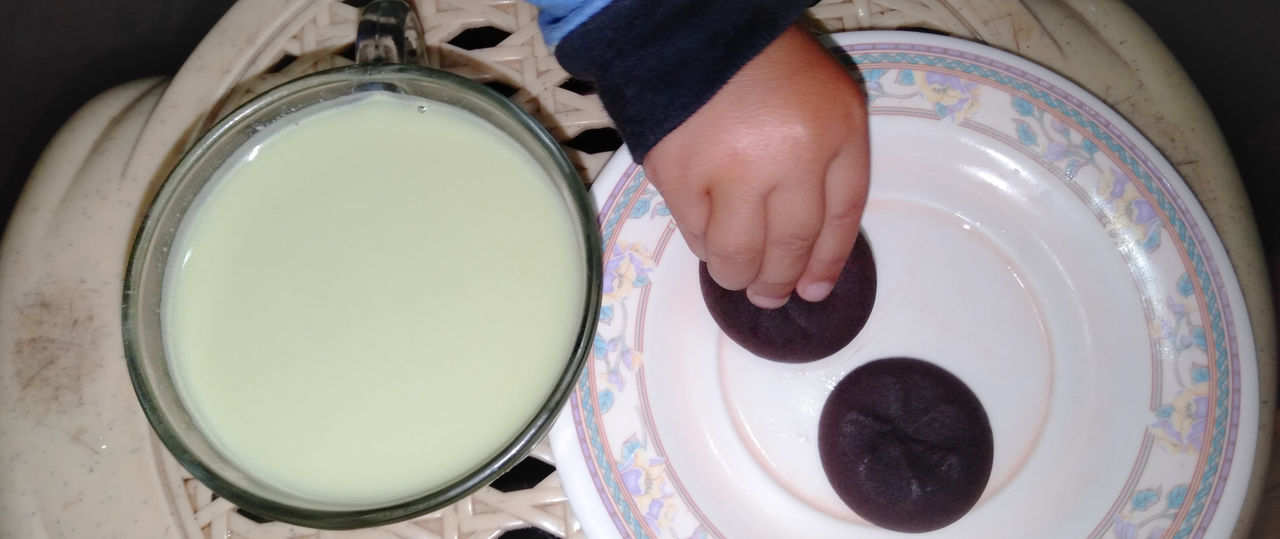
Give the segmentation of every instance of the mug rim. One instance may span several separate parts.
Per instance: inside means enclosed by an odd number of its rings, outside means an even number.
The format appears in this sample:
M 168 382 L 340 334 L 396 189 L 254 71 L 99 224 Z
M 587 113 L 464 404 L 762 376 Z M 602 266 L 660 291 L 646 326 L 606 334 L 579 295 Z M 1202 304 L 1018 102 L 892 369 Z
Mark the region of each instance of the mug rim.
M 519 106 L 489 87 L 443 70 L 408 64 L 358 64 L 316 72 L 280 84 L 247 101 L 218 121 L 188 148 L 161 184 L 136 229 L 124 274 L 121 313 L 125 361 L 134 392 L 152 430 L 184 469 L 220 496 L 255 515 L 297 525 L 334 530 L 363 528 L 406 520 L 452 504 L 488 484 L 521 461 L 550 430 L 582 372 L 594 336 L 600 308 L 603 271 L 601 246 L 594 207 L 577 171 L 547 129 Z M 355 94 L 357 84 L 391 82 L 406 79 L 423 82 L 490 105 L 528 134 L 553 165 L 538 161 L 575 220 L 585 280 L 583 308 L 571 352 L 557 381 L 532 418 L 498 452 L 459 477 L 407 499 L 355 508 L 306 507 L 272 499 L 246 488 L 214 469 L 195 453 L 187 436 L 177 431 L 174 412 L 189 415 L 185 402 L 179 399 L 177 412 L 161 395 L 161 387 L 177 388 L 172 377 L 159 377 L 149 367 L 157 359 L 147 349 L 147 324 L 160 325 L 161 313 L 141 306 L 141 294 L 153 293 L 163 297 L 164 273 L 149 280 L 152 259 L 158 257 L 162 268 L 168 264 L 168 247 L 177 232 L 159 230 L 159 220 L 179 210 L 178 223 L 184 223 L 193 200 L 174 201 L 178 188 L 193 181 L 202 180 L 195 193 L 204 192 L 222 165 L 221 161 L 202 179 L 194 172 L 199 160 L 240 129 L 252 128 L 254 119 L 283 105 L 288 98 L 331 84 L 348 88 L 331 98 L 309 98 L 304 105 L 269 116 L 266 126 L 326 102 Z M 191 434 L 212 446 L 212 439 L 191 420 Z M 170 360 L 164 346 L 163 331 L 159 331 L 159 360 L 167 365 Z M 451 104 L 431 97 L 409 92 L 413 97 Z M 532 155 L 533 149 L 520 142 L 521 148 Z M 231 152 L 243 147 L 247 140 L 236 144 Z M 227 459 L 239 473 L 244 468 Z M 245 471 L 244 476 L 266 483 Z M 155 252 L 163 243 L 165 252 Z

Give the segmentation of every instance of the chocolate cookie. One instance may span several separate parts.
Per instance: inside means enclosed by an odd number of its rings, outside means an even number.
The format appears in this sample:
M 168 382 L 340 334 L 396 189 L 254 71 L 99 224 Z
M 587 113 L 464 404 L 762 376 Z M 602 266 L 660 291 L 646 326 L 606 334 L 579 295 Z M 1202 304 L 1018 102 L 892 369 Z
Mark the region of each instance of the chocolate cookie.
M 851 342 L 868 320 L 876 296 L 876 272 L 871 250 L 866 239 L 860 235 L 828 298 L 819 302 L 807 302 L 794 293 L 786 304 L 779 308 L 768 310 L 757 307 L 748 300 L 745 291 L 730 291 L 719 286 L 710 276 L 705 263 L 700 263 L 700 280 L 703 297 L 710 313 L 722 331 L 741 346 L 760 357 L 781 362 L 796 363 L 814 361 L 832 355 Z
M 986 487 L 993 464 L 993 438 L 988 418 L 980 401 L 962 381 L 941 367 L 917 359 L 893 358 L 874 361 L 857 368 L 833 388 L 820 417 L 818 441 L 821 461 L 827 477 L 841 499 L 860 516 L 881 527 L 902 532 L 924 532 L 942 528 L 958 520 L 974 506 Z

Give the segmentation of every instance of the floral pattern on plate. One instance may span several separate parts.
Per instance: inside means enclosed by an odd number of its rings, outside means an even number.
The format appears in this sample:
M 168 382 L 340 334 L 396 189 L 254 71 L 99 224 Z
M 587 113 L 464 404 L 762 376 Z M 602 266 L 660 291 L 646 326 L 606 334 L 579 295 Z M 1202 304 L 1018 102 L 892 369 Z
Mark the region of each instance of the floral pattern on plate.
M 911 42 L 847 44 L 836 51 L 864 82 L 872 115 L 911 116 L 955 124 L 1003 142 L 1009 149 L 1035 158 L 1050 175 L 1065 183 L 1092 212 L 1129 264 L 1132 278 L 1143 299 L 1151 346 L 1150 422 L 1123 490 L 1116 493 L 1109 513 L 1098 516 L 1089 537 L 1201 537 L 1216 514 L 1232 465 L 1241 415 L 1241 361 L 1252 362 L 1252 346 L 1237 339 L 1245 320 L 1227 303 L 1229 287 L 1237 287 L 1226 260 L 1212 257 L 1213 232 L 1205 219 L 1187 209 L 1193 203 L 1171 186 L 1181 179 L 1166 177 L 1156 165 L 1162 158 L 1145 152 L 1113 124 L 1115 115 L 1081 100 L 1082 90 L 1051 82 L 993 51 L 988 58 L 971 45 L 960 50 Z M 617 178 L 597 179 L 596 189 L 611 189 L 599 212 L 605 252 L 605 298 L 593 353 L 569 404 L 588 470 L 619 533 L 634 537 L 701 537 L 721 535 L 683 488 L 656 438 L 644 388 L 644 322 L 650 278 L 676 228 L 664 204 L 639 167 L 631 166 Z

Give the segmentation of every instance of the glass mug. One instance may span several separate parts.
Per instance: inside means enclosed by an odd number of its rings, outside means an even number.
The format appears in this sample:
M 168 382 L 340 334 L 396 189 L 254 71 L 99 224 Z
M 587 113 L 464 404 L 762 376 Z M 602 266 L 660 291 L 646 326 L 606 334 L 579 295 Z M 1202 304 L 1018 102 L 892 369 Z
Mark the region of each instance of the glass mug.
M 122 312 L 125 355 L 137 397 L 156 434 L 179 462 L 195 477 L 218 494 L 251 513 L 281 521 L 322 529 L 345 529 L 374 526 L 404 520 L 444 507 L 485 485 L 520 461 L 550 428 L 580 374 L 593 337 L 600 305 L 601 271 L 600 243 L 591 204 L 575 169 L 551 135 L 523 110 L 487 87 L 452 74 L 415 65 L 423 47 L 420 25 L 410 6 L 399 0 L 376 0 L 361 11 L 356 48 L 357 64 L 312 74 L 280 85 L 237 109 L 218 123 L 184 155 L 158 192 L 139 228 L 125 277 Z M 583 279 L 580 285 L 583 299 L 570 349 L 540 407 L 516 433 L 476 467 L 460 470 L 452 480 L 397 499 L 372 502 L 334 502 L 303 496 L 258 477 L 224 454 L 197 424 L 178 387 L 164 323 L 167 274 L 173 272 L 172 254 L 186 218 L 206 186 L 272 129 L 306 117 L 318 107 L 377 94 L 409 96 L 459 109 L 501 131 L 535 162 L 570 216 L 576 260 L 565 265 L 581 264 Z M 478 200 L 474 212 L 485 212 L 485 200 Z M 403 428 L 431 428 L 410 423 Z M 430 167 L 432 163 L 416 163 L 412 166 Z

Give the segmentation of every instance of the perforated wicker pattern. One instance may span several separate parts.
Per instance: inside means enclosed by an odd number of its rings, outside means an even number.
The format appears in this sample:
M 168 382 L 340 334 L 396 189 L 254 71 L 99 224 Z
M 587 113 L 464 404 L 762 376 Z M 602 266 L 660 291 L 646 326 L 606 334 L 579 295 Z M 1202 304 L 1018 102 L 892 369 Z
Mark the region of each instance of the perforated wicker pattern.
M 1165 116 L 1151 113 L 1149 100 L 1128 98 L 1146 92 L 1122 57 L 1096 38 L 1072 42 L 1071 38 L 1092 30 L 1088 22 L 1070 8 L 1071 0 L 1024 2 L 1013 0 L 823 0 L 809 10 L 814 30 L 833 32 L 857 29 L 921 29 L 980 41 L 1025 56 L 1060 72 L 1076 75 L 1075 80 L 1113 104 L 1136 122 L 1175 164 L 1194 151 L 1177 143 L 1177 131 L 1160 123 Z M 517 0 L 417 0 L 417 8 L 424 25 L 429 64 L 496 87 L 543 122 L 559 139 L 588 183 L 616 149 L 616 134 L 597 97 L 585 85 L 571 80 L 542 41 L 533 6 Z M 192 478 L 157 444 L 161 473 L 186 536 L 212 538 L 343 537 L 498 537 L 506 530 L 535 527 L 560 536 L 581 537 L 581 527 L 571 512 L 555 472 L 530 489 L 504 493 L 489 487 L 450 507 L 414 520 L 382 528 L 352 532 L 319 532 L 271 522 L 259 524 Z M 249 54 L 239 53 L 241 64 L 224 66 L 230 80 L 218 81 L 228 90 L 210 100 L 187 136 L 197 133 L 237 105 L 282 82 L 315 71 L 351 63 L 350 52 L 355 33 L 356 7 L 333 0 L 277 0 L 272 8 L 292 15 L 272 27 L 274 33 L 252 42 Z M 1092 47 L 1086 56 L 1096 70 L 1072 69 L 1074 47 Z M 1192 162 L 1178 168 L 1189 179 L 1202 175 Z M 544 442 L 532 457 L 551 462 L 550 452 Z M 1040 20 L 1055 20 L 1054 28 L 1045 28 Z M 244 3 L 265 5 L 265 0 L 240 0 Z M 217 27 L 206 41 L 219 37 Z
M 421 0 L 415 3 L 424 25 L 429 64 L 514 93 L 508 96 L 549 127 L 589 183 L 617 147 L 604 142 L 607 151 L 598 151 L 602 143 L 588 139 L 574 140 L 587 131 L 612 128 L 612 123 L 594 92 L 566 83 L 570 78 L 544 43 L 536 23 L 537 11 L 531 4 L 514 0 Z M 1036 47 L 1056 52 L 1040 62 L 1061 63 L 1062 53 L 1036 18 L 1019 3 L 1006 0 L 972 0 L 963 2 L 927 0 L 823 0 L 810 10 L 812 28 L 827 33 L 856 29 L 919 28 L 981 41 L 1018 51 Z M 279 35 L 268 41 L 212 118 L 285 81 L 315 71 L 352 63 L 349 52 L 354 38 L 357 7 L 329 0 L 314 2 L 290 21 Z M 483 33 L 478 47 L 464 32 Z M 615 134 L 599 138 L 617 138 Z
M 156 440 L 156 455 L 162 455 L 160 466 L 172 504 L 178 512 L 186 537 L 279 539 L 288 538 L 359 537 L 382 538 L 493 538 L 513 529 L 537 528 L 558 536 L 583 537 L 580 526 L 571 513 L 558 477 L 554 472 L 528 489 L 503 492 L 491 487 L 486 487 L 454 505 L 409 521 L 373 529 L 337 532 L 307 529 L 279 522 L 265 522 L 253 515 L 242 512 L 225 499 L 220 498 L 181 467 Z M 551 463 L 550 450 L 545 441 L 533 450 L 531 457 Z

